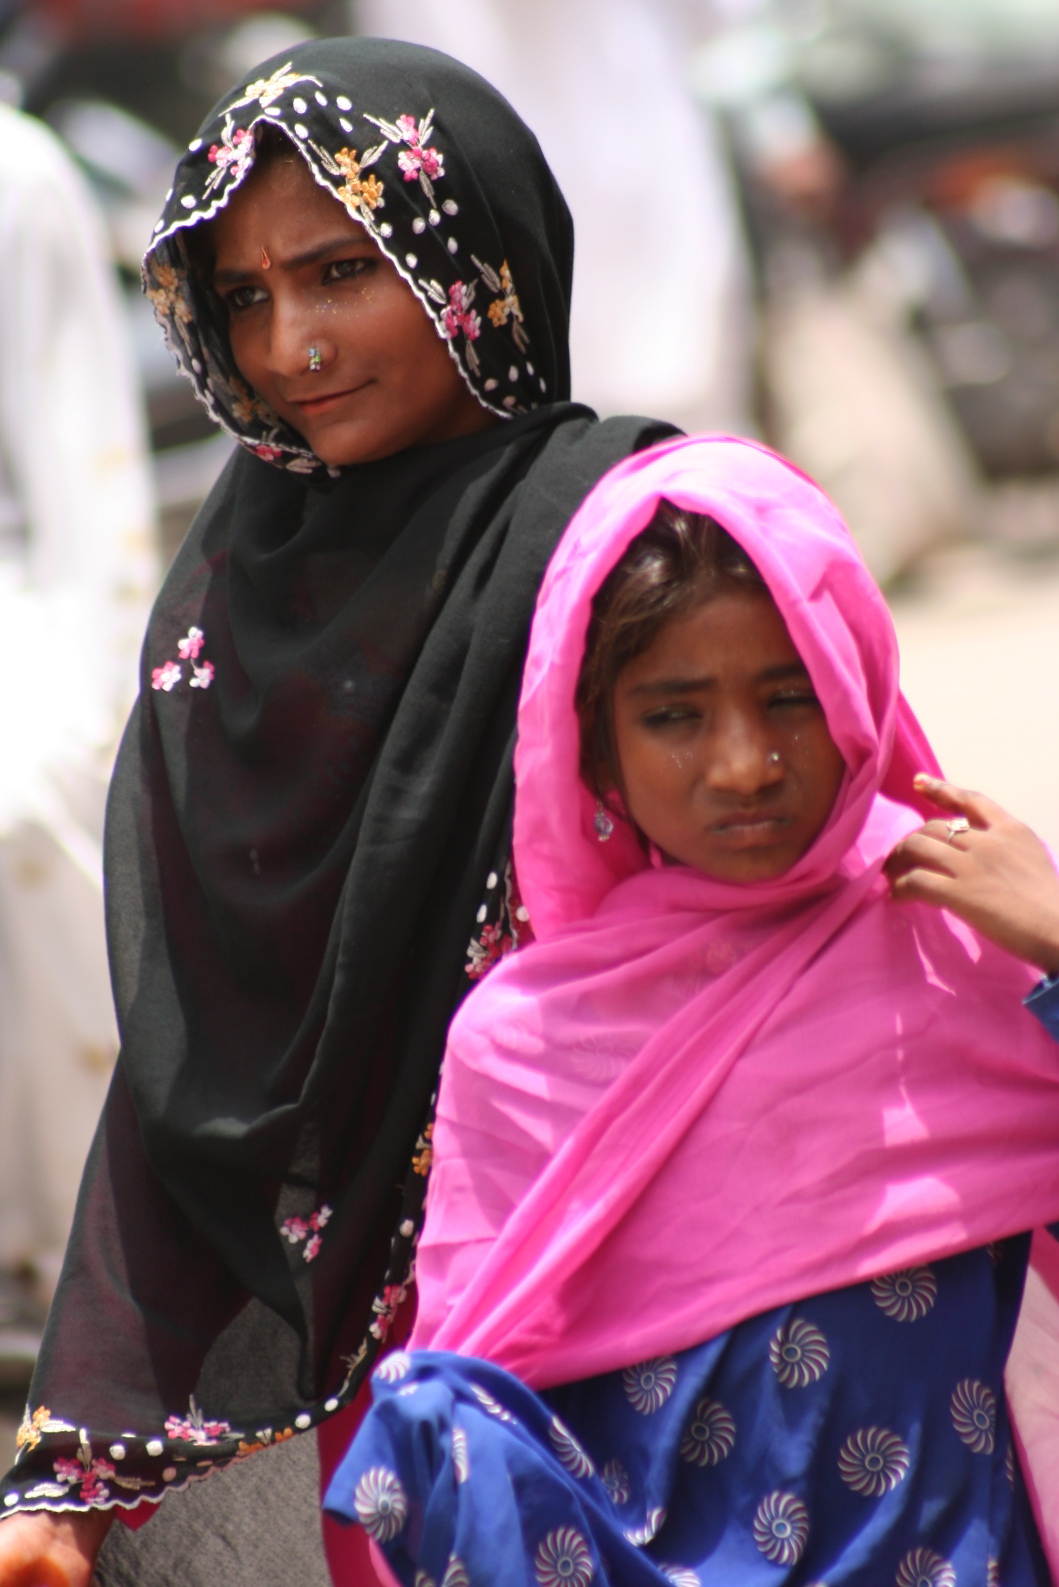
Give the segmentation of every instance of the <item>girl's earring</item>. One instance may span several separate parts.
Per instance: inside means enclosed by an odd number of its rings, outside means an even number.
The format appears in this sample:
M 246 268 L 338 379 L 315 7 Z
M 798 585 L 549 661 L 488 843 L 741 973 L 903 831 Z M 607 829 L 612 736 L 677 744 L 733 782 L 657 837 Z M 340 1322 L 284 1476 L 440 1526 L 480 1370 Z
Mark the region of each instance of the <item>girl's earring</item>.
M 614 830 L 614 823 L 604 807 L 602 800 L 598 799 L 593 824 L 598 841 L 602 843 L 608 841 Z
M 308 367 L 310 372 L 319 372 L 322 366 L 322 356 L 320 350 L 316 345 L 311 345 L 308 351 Z

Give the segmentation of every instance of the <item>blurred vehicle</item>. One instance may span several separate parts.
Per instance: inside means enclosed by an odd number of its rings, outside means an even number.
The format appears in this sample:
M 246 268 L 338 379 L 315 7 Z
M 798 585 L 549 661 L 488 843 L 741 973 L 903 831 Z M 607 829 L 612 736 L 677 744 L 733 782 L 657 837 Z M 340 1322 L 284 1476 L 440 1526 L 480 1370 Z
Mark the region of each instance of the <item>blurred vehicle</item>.
M 763 360 L 772 434 L 828 486 L 852 517 L 877 574 L 891 578 L 935 539 L 978 529 L 1032 546 L 1059 540 L 1059 9 L 1049 0 L 886 0 L 827 0 L 771 4 L 749 1 L 700 51 L 694 67 L 697 89 L 728 117 L 767 314 Z M 825 366 L 806 367 L 817 344 Z

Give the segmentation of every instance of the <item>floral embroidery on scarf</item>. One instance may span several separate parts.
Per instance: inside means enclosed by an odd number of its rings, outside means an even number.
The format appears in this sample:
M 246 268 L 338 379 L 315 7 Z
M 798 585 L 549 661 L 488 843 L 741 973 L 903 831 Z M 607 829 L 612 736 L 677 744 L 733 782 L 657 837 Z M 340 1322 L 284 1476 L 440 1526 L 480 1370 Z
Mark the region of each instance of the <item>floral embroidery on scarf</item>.
M 178 654 L 183 661 L 190 661 L 192 674 L 189 680 L 190 687 L 204 690 L 210 688 L 215 676 L 214 663 L 205 658 L 199 663 L 198 659 L 205 641 L 204 631 L 192 625 L 185 636 L 178 641 L 177 648 Z M 182 666 L 168 658 L 161 666 L 152 669 L 152 690 L 171 692 L 184 676 Z
M 399 115 L 394 123 L 367 114 L 364 118 L 379 128 L 390 143 L 405 146 L 398 155 L 397 163 L 406 182 L 418 180 L 425 195 L 433 205 L 435 197 L 433 182 L 444 176 L 444 157 L 437 148 L 427 146 L 427 140 L 432 136 L 434 111 L 432 107 L 418 123 L 410 114 Z
M 345 177 L 343 184 L 338 190 L 338 195 L 350 211 L 372 212 L 383 204 L 384 184 L 373 176 L 363 177 L 361 173 L 369 162 L 369 156 L 359 163 L 356 157 L 357 151 L 352 148 L 343 148 L 336 152 L 333 158 L 338 169 Z M 372 163 L 382 153 L 382 145 L 370 152 Z
M 489 291 L 499 294 L 488 306 L 487 313 L 491 323 L 499 329 L 510 322 L 513 339 L 521 352 L 527 352 L 528 342 L 523 329 L 523 314 L 507 260 L 502 263 L 499 274 L 491 267 L 472 256 L 473 261 Z
M 299 83 L 311 83 L 320 88 L 319 80 L 314 76 L 299 74 L 291 70 L 293 62 L 289 62 L 279 68 L 268 78 L 257 79 L 247 86 L 243 97 L 233 102 L 228 109 L 233 110 L 241 108 L 252 103 L 257 103 L 263 108 L 270 106 L 290 88 Z
M 152 689 L 170 692 L 180 682 L 183 675 L 182 670 L 175 662 L 168 660 L 161 666 L 152 669 Z
M 428 1176 L 432 1162 L 432 1149 L 433 1122 L 427 1124 L 417 1140 L 415 1152 L 412 1159 L 413 1172 L 424 1177 Z
M 306 1219 L 296 1216 L 291 1216 L 285 1219 L 281 1226 L 281 1232 L 291 1245 L 297 1245 L 303 1241 L 307 1242 L 301 1254 L 306 1262 L 312 1262 L 318 1254 L 321 1247 L 321 1232 L 332 1216 L 332 1209 L 328 1204 L 323 1204 Z
M 111 1497 L 106 1483 L 115 1477 L 115 1466 L 108 1461 L 93 1457 L 91 1445 L 82 1429 L 78 1455 L 76 1459 L 59 1458 L 52 1464 L 57 1480 L 68 1488 L 79 1487 L 81 1501 L 88 1505 L 104 1503 Z
M 408 1289 L 407 1284 L 392 1284 L 384 1287 L 383 1292 L 372 1301 L 372 1310 L 375 1316 L 368 1329 L 372 1336 L 381 1341 L 386 1338 L 398 1309 L 407 1297 Z M 408 1283 L 412 1281 L 415 1273 L 410 1273 Z
M 202 649 L 205 639 L 204 631 L 195 626 L 190 626 L 187 635 L 177 642 L 178 655 L 183 659 L 196 661 Z
M 24 1452 L 34 1450 L 40 1442 L 44 1433 L 68 1433 L 76 1430 L 72 1425 L 52 1417 L 51 1411 L 46 1407 L 39 1407 L 31 1413 L 27 1404 L 24 1417 L 16 1435 L 16 1462 Z
M 221 142 L 211 146 L 208 153 L 208 159 L 215 168 L 206 181 L 205 192 L 210 192 L 224 177 L 230 167 L 236 182 L 240 182 L 253 162 L 255 149 L 254 135 L 249 128 L 237 128 L 228 117 L 222 131 Z
M 185 1417 L 171 1416 L 166 1419 L 165 1430 L 169 1438 L 202 1446 L 215 1444 L 236 1437 L 241 1438 L 243 1434 L 234 1434 L 228 1421 L 205 1419 L 193 1396 L 189 1400 L 189 1414 Z
M 194 316 L 186 295 L 187 272 L 169 264 L 159 264 L 154 271 L 155 286 L 147 289 L 146 295 L 157 310 L 186 325 L 191 323 Z
M 257 1431 L 252 1441 L 240 1440 L 237 1453 L 237 1458 L 244 1458 L 274 1445 L 287 1441 L 295 1436 L 295 1431 L 292 1426 L 281 1430 L 274 1431 L 270 1428 L 261 1429 Z
M 528 911 L 522 901 L 513 865 L 509 860 L 504 870 L 502 888 L 497 872 L 492 872 L 487 879 L 485 899 L 479 909 L 477 918 L 478 934 L 469 941 L 465 972 L 470 980 L 478 981 L 502 958 L 534 939 Z

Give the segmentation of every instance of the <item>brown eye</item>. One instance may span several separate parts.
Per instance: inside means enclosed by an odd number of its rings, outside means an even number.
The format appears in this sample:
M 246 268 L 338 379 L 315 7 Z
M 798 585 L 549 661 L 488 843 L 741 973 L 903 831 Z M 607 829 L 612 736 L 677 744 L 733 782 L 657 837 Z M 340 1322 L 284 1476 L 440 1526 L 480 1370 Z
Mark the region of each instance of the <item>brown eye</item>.
M 377 262 L 373 259 L 360 257 L 330 262 L 324 269 L 323 281 L 325 285 L 338 280 L 351 279 L 374 267 Z
M 226 296 L 225 300 L 230 309 L 237 311 L 251 307 L 266 300 L 268 295 L 264 288 L 257 286 L 249 286 L 233 288 Z

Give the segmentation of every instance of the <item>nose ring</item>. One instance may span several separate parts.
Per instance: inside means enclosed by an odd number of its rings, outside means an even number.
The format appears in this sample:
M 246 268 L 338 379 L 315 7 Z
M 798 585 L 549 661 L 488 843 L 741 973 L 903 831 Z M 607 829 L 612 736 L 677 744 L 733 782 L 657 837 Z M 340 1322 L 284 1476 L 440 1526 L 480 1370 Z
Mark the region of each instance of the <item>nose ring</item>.
M 767 756 L 767 764 L 770 766 L 775 767 L 780 765 L 781 758 L 779 752 L 775 751 L 771 751 Z
M 310 372 L 319 372 L 322 366 L 322 356 L 319 348 L 314 344 L 309 347 L 308 352 L 308 367 Z

